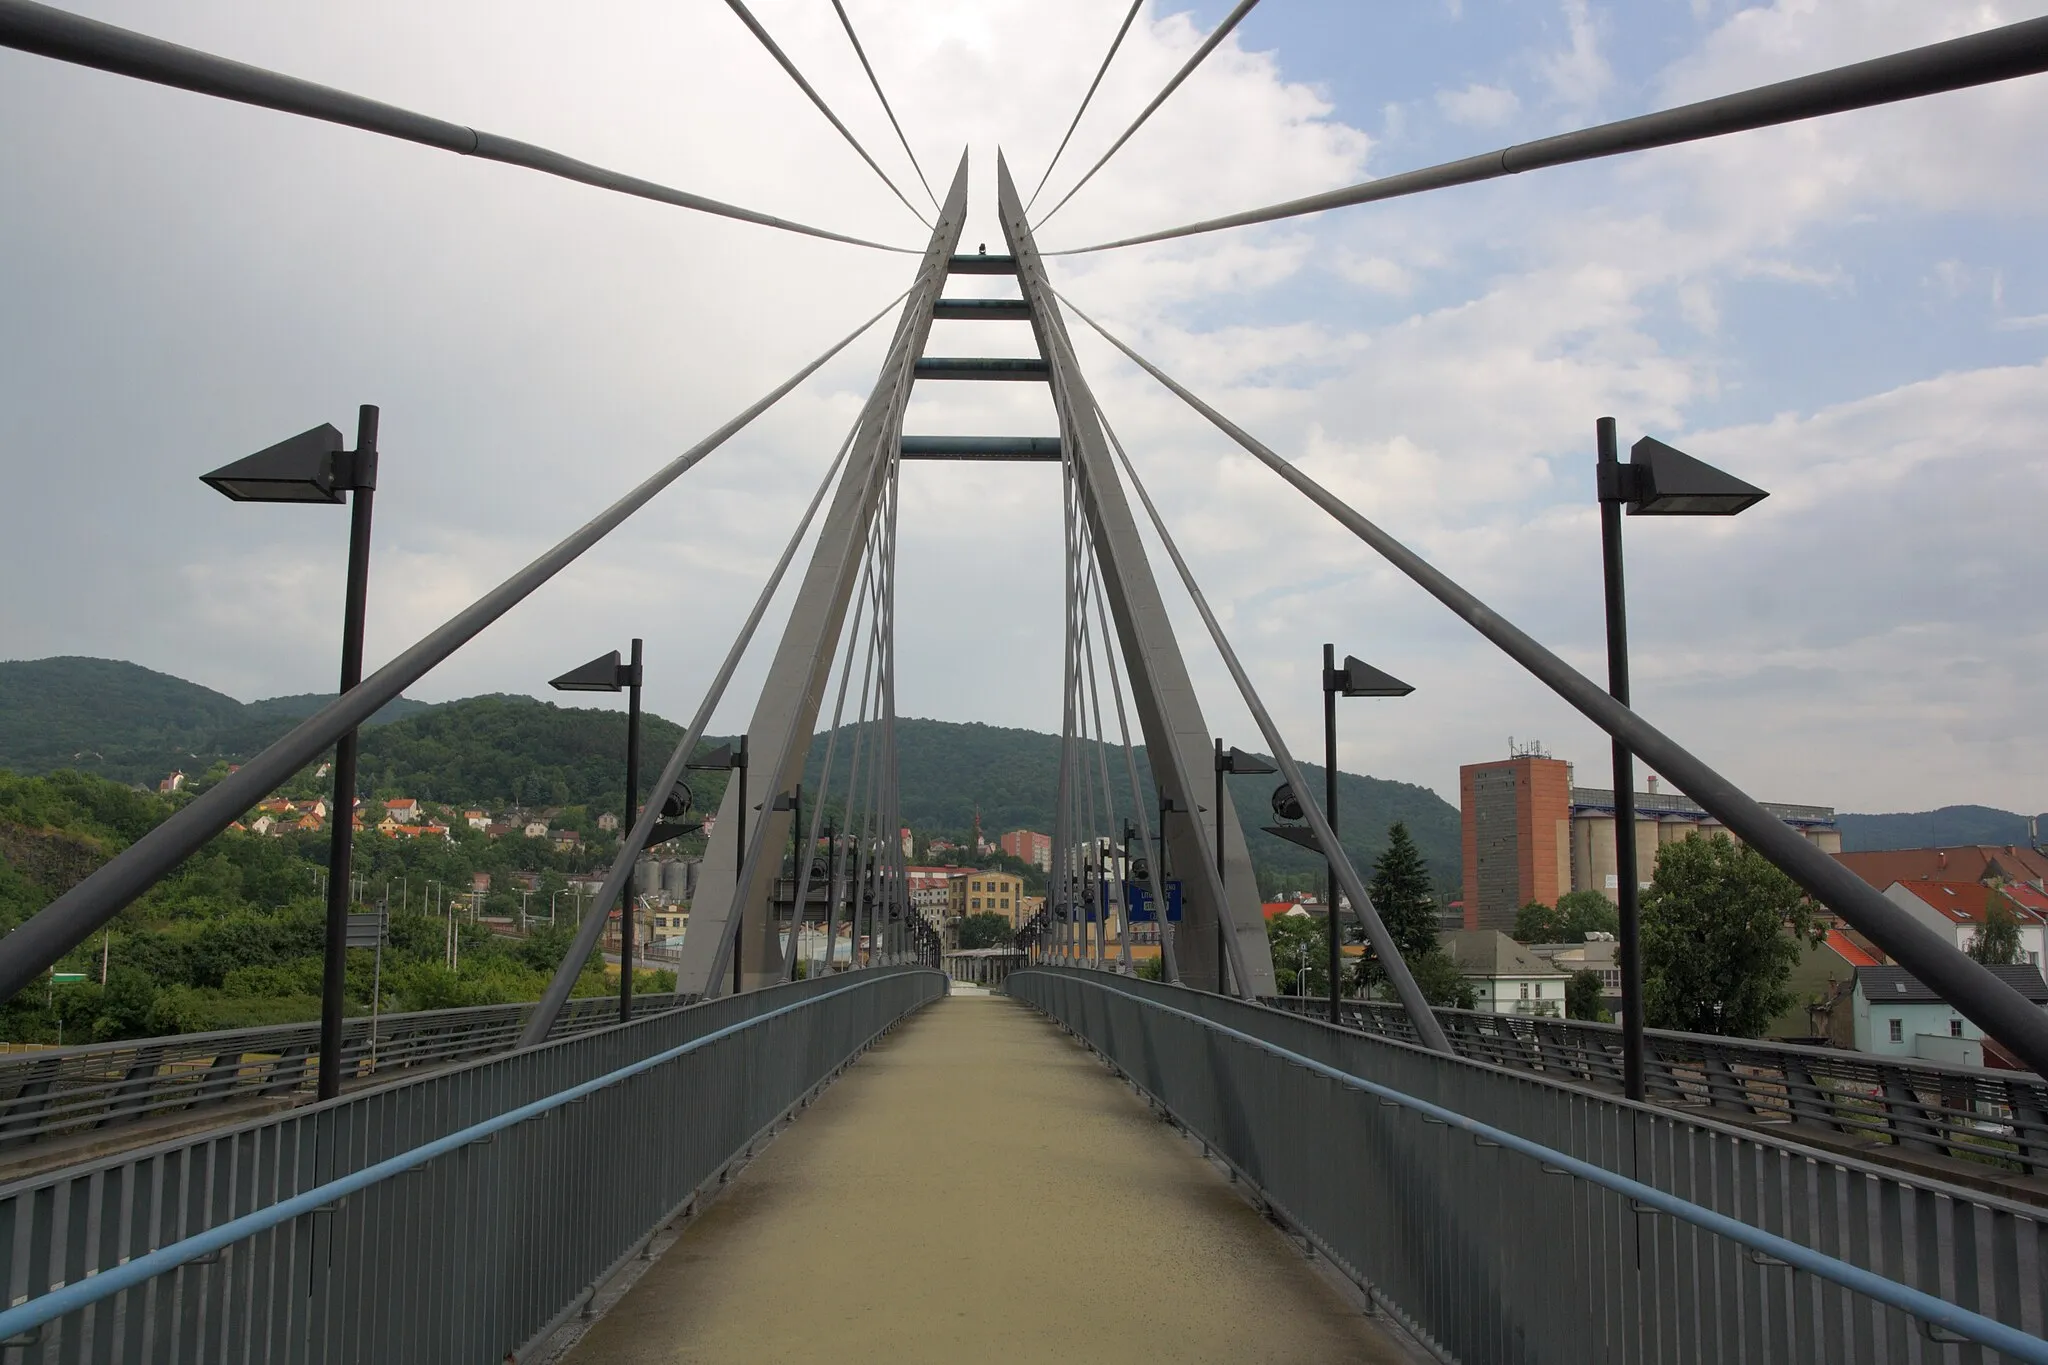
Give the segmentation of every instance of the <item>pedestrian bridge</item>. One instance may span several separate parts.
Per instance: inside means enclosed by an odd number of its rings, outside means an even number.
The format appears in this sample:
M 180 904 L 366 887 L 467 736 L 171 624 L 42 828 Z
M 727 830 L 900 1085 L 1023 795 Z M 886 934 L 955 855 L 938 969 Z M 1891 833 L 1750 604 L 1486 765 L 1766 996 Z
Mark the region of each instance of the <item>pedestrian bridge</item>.
M 667 1009 L 48 1172 L 0 1187 L 1 1336 L 11 1361 L 639 1362 L 726 1359 L 1224 1359 L 1772 1361 L 2044 1360 L 2041 1210 L 2027 1204 L 1605 1091 L 1255 1004 L 1098 970 L 1030 966 L 992 995 L 907 965 L 865 970 Z

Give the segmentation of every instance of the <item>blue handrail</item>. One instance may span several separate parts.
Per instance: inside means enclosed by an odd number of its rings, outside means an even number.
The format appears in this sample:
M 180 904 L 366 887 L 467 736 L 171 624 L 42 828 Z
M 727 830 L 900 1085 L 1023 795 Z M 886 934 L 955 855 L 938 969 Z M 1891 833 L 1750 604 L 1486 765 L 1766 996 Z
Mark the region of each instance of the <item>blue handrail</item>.
M 474 1124 L 281 1201 L 51 1291 L 0 1312 L 0 1340 L 19 1336 L 188 1263 L 336 1202 L 350 1194 L 419 1167 L 436 1158 L 767 1021 L 879 982 L 879 978 L 860 980 L 737 1022 L 610 1072 Z
M 1061 978 L 1075 980 L 1197 1024 L 1351 1088 L 1387 1100 L 1629 1198 L 1637 1204 L 1681 1219 L 1759 1253 L 1905 1312 L 1930 1326 L 1942 1328 L 2032 1365 L 2048 1365 L 2047 1340 L 1648 1185 L 1432 1103 L 1341 1070 L 1253 1035 L 1201 1016 L 1074 975 Z

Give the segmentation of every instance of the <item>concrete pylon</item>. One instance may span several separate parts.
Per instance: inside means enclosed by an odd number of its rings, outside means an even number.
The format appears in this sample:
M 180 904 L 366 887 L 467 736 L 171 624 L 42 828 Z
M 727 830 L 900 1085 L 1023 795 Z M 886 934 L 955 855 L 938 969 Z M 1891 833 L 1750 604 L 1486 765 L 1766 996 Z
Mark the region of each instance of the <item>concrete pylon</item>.
M 1227 790 L 1222 815 L 1225 876 L 1218 877 L 1214 841 L 1213 744 L 1101 427 L 1092 394 L 1081 374 L 1019 197 L 999 153 L 997 170 L 999 214 L 1042 352 L 1048 361 L 1064 429 L 1073 433 L 1083 510 L 1088 522 L 1158 793 L 1178 809 L 1163 820 L 1170 877 L 1183 883 L 1183 917 L 1174 940 L 1182 983 L 1210 990 L 1219 989 L 1218 923 L 1223 925 L 1234 993 L 1265 996 L 1277 993 L 1261 905 L 1246 843 Z
M 782 955 L 771 893 L 791 836 L 791 812 L 774 810 L 777 796 L 794 790 L 801 776 L 841 631 L 858 578 L 859 564 L 900 445 L 903 409 L 909 397 L 911 368 L 922 352 L 965 218 L 968 161 L 964 151 L 868 403 L 747 730 L 747 811 L 740 811 L 737 782 L 729 783 L 708 843 L 677 973 L 677 990 L 718 996 L 733 988 L 732 952 L 739 951 L 741 990 L 756 989 L 781 982 Z M 748 876 L 749 851 L 759 843 L 760 851 Z

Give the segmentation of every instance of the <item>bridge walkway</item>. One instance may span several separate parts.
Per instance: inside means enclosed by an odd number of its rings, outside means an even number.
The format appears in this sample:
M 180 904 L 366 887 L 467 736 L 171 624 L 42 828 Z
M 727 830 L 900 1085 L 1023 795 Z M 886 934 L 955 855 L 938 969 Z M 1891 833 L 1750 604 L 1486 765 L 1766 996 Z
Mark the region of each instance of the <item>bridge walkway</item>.
M 925 1008 L 858 1063 L 733 1182 L 563 1358 L 573 1365 L 659 1365 L 714 1360 L 951 1362 L 960 1360 L 1355 1361 L 1404 1365 L 1424 1357 L 1383 1332 L 1180 1136 L 1046 1018 L 1007 997 L 960 993 Z M 927 1292 L 905 1294 L 906 1275 Z

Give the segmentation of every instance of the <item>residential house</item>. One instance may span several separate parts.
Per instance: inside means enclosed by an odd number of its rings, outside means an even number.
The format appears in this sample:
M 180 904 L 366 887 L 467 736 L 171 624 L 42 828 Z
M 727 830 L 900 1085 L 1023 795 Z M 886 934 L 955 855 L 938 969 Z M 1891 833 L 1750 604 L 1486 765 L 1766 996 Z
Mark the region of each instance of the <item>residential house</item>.
M 1529 953 L 1571 976 L 1583 971 L 1593 971 L 1600 977 L 1603 1002 L 1609 1009 L 1618 1012 L 1621 995 L 1621 976 L 1618 957 L 1618 944 L 1614 935 L 1601 931 L 1587 933 L 1585 941 L 1580 943 L 1525 945 Z
M 557 850 L 565 851 L 572 850 L 580 846 L 582 837 L 578 832 L 571 830 L 561 830 L 553 832 L 552 841 Z
M 324 799 L 316 798 L 309 801 L 294 803 L 287 803 L 287 809 L 301 813 L 310 813 L 316 817 L 324 820 L 328 813 L 328 805 Z
M 168 794 L 182 790 L 187 776 L 181 771 L 174 771 L 159 782 L 158 790 L 160 794 Z
M 608 811 L 598 815 L 596 823 L 599 830 L 608 833 L 616 831 L 619 827 L 620 821 L 618 815 Z
M 1879 965 L 1856 969 L 1850 1039 L 1857 1051 L 1978 1066 L 1985 1065 L 1983 1031 L 1902 967 Z M 2037 1007 L 2048 1006 L 2048 985 L 2035 965 L 1990 966 L 1991 972 Z
M 1465 929 L 1443 936 L 1442 944 L 1477 995 L 1476 1008 L 1482 1012 L 1563 1017 L 1567 972 L 1540 958 L 1502 932 L 1491 929 Z
M 1836 860 L 1881 892 L 1896 882 L 1943 881 L 1987 882 L 1994 880 L 2029 883 L 2038 889 L 2048 890 L 2048 853 L 2019 845 L 1969 845 L 1951 847 L 1834 854 Z
M 1994 888 L 1976 881 L 1918 880 L 1910 882 L 1898 881 L 1885 888 L 1884 897 L 1958 948 L 1966 950 L 1974 943 L 1985 922 Z M 2044 962 L 2044 933 L 2048 933 L 2048 914 L 2030 907 L 2018 897 L 2033 890 L 2018 883 L 2013 894 L 2004 897 L 2018 922 L 2021 944 L 2021 962 L 2038 967 Z M 2039 892 L 2029 898 L 2040 904 Z
M 545 820 L 533 819 L 524 824 L 523 835 L 528 838 L 545 838 L 549 832 L 549 825 Z
M 252 833 L 263 836 L 269 836 L 273 827 L 277 823 L 275 818 L 271 813 L 265 812 L 252 821 L 248 828 Z
M 257 805 L 257 811 L 277 816 L 288 814 L 295 810 L 294 803 L 281 797 L 274 797 Z
M 394 798 L 384 803 L 387 815 L 401 825 L 413 825 L 422 823 L 422 809 L 419 802 L 412 798 Z
M 468 810 L 462 814 L 467 827 L 488 833 L 492 823 L 488 813 L 480 810 Z
M 512 826 L 506 823 L 494 822 L 487 822 L 484 831 L 487 837 L 494 840 L 505 836 L 512 832 Z
M 318 832 L 324 828 L 324 821 L 320 818 L 309 813 L 301 816 L 291 827 L 302 832 Z M 355 826 L 360 831 L 360 822 Z

